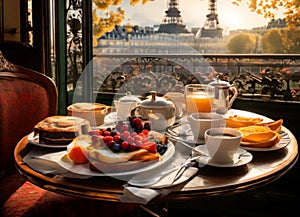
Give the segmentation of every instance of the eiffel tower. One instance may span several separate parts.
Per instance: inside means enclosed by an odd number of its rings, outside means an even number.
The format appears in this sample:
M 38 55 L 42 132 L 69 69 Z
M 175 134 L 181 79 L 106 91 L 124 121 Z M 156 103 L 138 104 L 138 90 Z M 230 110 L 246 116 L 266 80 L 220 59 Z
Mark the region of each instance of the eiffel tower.
M 209 0 L 208 9 L 210 13 L 206 15 L 206 20 L 204 26 L 198 31 L 202 31 L 200 33 L 200 37 L 202 38 L 206 37 L 211 38 L 222 38 L 222 33 L 223 29 L 221 27 L 220 29 L 219 23 L 217 11 L 216 2 L 218 0 Z
M 168 10 L 165 11 L 166 14 L 163 20 L 163 21 L 158 30 L 158 33 L 167 33 L 171 34 L 188 33 L 188 30 L 186 30 L 185 25 L 184 26 L 180 13 L 181 15 L 181 13 L 178 8 L 178 0 L 169 0 L 168 3 L 169 7 Z

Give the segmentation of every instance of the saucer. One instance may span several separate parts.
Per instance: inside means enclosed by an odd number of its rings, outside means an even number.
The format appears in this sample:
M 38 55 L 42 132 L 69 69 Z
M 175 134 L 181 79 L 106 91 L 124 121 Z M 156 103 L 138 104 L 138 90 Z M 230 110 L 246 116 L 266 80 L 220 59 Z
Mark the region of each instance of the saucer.
M 210 159 L 212 158 L 208 156 L 206 145 L 200 145 L 196 147 L 195 148 L 194 155 L 197 155 L 196 151 L 201 152 L 204 154 L 204 155 L 198 159 L 198 161 L 199 167 L 203 167 L 204 165 L 208 165 L 218 167 L 236 167 L 244 165 L 248 163 L 253 159 L 253 155 L 249 152 L 241 148 L 239 148 L 237 152 L 234 155 L 234 159 L 232 162 L 226 163 L 221 163 L 215 162 Z
M 166 134 L 171 138 L 178 141 L 185 142 L 191 144 L 202 144 L 204 143 L 204 139 L 200 139 L 200 138 L 196 141 L 192 133 L 190 124 L 187 122 L 181 122 L 167 129 Z

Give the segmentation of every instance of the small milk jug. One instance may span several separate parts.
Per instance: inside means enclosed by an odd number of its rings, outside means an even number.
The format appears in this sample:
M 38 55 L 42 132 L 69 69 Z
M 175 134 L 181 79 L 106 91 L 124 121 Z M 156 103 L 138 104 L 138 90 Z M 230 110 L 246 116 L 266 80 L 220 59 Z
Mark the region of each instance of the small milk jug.
M 213 106 L 213 110 L 220 114 L 225 114 L 231 107 L 238 94 L 238 93 L 237 89 L 233 86 L 229 84 L 230 83 L 225 81 L 219 80 L 217 80 L 210 83 L 208 84 L 215 87 L 215 96 Z

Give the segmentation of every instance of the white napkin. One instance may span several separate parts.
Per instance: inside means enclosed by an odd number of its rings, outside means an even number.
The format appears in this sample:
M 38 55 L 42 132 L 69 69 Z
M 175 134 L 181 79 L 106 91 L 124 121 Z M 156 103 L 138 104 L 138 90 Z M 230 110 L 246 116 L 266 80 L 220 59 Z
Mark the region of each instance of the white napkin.
M 123 194 L 119 198 L 122 202 L 131 203 L 138 203 L 145 204 L 147 203 L 159 195 L 160 196 L 164 196 L 170 193 L 171 191 L 170 187 L 183 183 L 189 179 L 193 176 L 198 172 L 198 168 L 192 167 L 187 168 L 179 179 L 172 183 L 174 178 L 178 171 L 180 164 L 188 157 L 191 150 L 190 147 L 185 146 L 180 144 L 177 144 L 175 153 L 168 164 L 163 167 L 153 169 L 153 170 L 145 172 L 138 174 L 128 181 L 128 185 L 125 184 Z M 163 172 L 164 174 L 157 182 L 149 185 L 142 185 L 143 181 L 155 179 L 154 178 L 161 175 Z M 167 172 L 168 170 L 173 171 L 168 173 Z M 176 168 L 176 170 L 173 169 Z
M 169 187 L 174 186 L 182 183 L 186 181 L 196 174 L 198 172 L 198 168 L 192 167 L 191 167 L 186 170 L 185 171 L 180 178 L 173 183 L 172 182 L 177 172 L 177 170 L 165 176 L 158 181 L 158 182 L 144 188 L 143 187 L 139 187 L 129 186 L 125 185 L 124 188 L 123 195 L 119 196 L 119 198 L 121 202 L 128 203 L 133 203 L 146 204 L 150 201 L 155 198 L 159 195 L 163 197 L 170 193 L 171 189 L 167 187 Z
M 128 203 L 133 203 L 146 204 L 151 200 L 156 197 L 161 193 L 159 192 L 161 191 L 147 188 L 141 188 L 129 186 L 125 186 L 124 189 L 123 195 L 119 196 L 119 200 L 120 198 L 121 202 Z

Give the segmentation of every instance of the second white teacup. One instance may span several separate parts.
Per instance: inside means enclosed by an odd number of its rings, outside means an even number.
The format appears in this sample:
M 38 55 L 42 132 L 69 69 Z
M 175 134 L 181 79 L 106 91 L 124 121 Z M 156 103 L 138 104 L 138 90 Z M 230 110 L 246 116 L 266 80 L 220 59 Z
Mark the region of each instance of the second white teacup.
M 229 128 L 215 128 L 211 129 L 208 129 L 205 133 L 205 142 L 208 153 L 212 161 L 218 163 L 229 163 L 233 162 L 234 155 L 238 150 L 239 149 L 242 136 L 241 132 L 235 129 Z
M 194 137 L 194 141 L 196 142 L 200 140 L 204 140 L 205 131 L 208 129 L 213 128 L 217 128 L 225 126 L 225 120 L 223 116 L 219 114 L 213 113 L 192 113 L 187 118 L 191 127 L 191 130 Z

